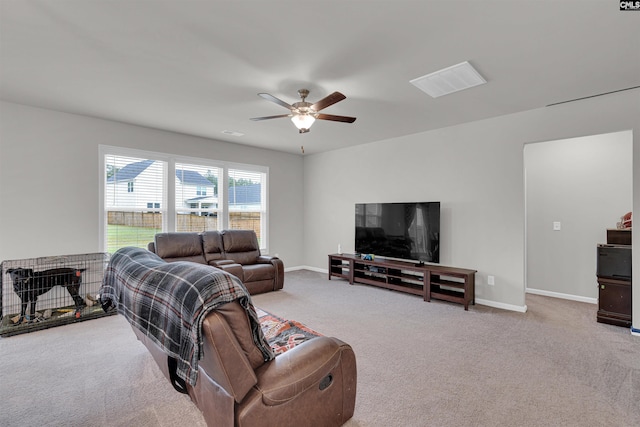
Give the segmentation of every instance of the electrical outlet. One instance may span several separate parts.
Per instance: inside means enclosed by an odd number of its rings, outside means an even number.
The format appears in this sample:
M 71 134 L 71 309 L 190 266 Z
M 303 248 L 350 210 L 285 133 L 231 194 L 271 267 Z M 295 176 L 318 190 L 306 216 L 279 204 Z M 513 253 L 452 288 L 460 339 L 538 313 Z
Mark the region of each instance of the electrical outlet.
M 491 275 L 490 274 L 487 278 L 487 284 L 492 286 L 495 285 L 495 277 Z
M 561 222 L 559 221 L 554 221 L 553 224 L 553 230 L 556 231 L 560 231 L 561 229 Z

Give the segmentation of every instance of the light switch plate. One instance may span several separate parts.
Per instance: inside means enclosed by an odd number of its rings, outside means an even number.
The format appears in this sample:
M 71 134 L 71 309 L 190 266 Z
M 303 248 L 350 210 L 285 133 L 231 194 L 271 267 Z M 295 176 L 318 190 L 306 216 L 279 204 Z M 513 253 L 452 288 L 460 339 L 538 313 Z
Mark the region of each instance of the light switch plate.
M 556 231 L 560 231 L 561 229 L 561 222 L 557 221 L 554 221 L 553 224 L 553 230 Z

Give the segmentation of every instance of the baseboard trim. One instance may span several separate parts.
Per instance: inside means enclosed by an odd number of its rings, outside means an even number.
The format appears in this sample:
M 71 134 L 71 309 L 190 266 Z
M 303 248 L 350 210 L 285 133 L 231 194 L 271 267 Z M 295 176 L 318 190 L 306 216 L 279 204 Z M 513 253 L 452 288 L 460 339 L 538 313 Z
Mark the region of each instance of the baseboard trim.
M 478 299 L 477 297 L 474 302 L 477 304 L 487 306 L 494 308 L 502 309 L 512 311 L 523 313 L 527 311 L 527 305 L 520 306 L 509 304 L 502 303 L 490 300 Z
M 304 266 L 305 265 L 301 266 L 288 267 L 283 270 L 286 272 L 302 270 L 308 270 L 320 273 L 323 273 L 328 274 L 328 270 L 327 269 L 317 268 L 318 267 Z
M 589 303 L 594 304 L 598 304 L 598 298 L 593 298 L 574 295 L 562 293 L 543 290 L 530 288 L 526 288 L 526 293 L 534 294 L 539 295 L 557 298 L 575 301 Z

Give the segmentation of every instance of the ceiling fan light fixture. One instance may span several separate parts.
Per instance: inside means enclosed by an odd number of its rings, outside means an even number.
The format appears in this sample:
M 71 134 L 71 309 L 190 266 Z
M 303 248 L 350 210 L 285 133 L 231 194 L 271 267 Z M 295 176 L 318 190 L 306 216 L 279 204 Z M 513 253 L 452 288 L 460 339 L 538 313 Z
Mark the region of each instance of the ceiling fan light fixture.
M 296 127 L 300 130 L 308 130 L 316 120 L 313 115 L 306 113 L 301 114 L 294 114 L 291 118 L 291 120 Z

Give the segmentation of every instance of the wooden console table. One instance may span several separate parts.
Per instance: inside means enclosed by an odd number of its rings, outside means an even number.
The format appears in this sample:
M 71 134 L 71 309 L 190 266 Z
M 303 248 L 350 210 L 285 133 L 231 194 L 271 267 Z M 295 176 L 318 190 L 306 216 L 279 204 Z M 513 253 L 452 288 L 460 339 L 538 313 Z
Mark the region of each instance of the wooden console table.
M 470 303 L 475 304 L 475 270 L 429 264 L 421 264 L 383 259 L 373 260 L 367 260 L 348 254 L 329 254 L 328 278 L 337 277 L 345 279 L 351 284 L 356 283 L 361 283 L 421 296 L 428 302 L 433 298 L 463 304 L 466 311 Z

